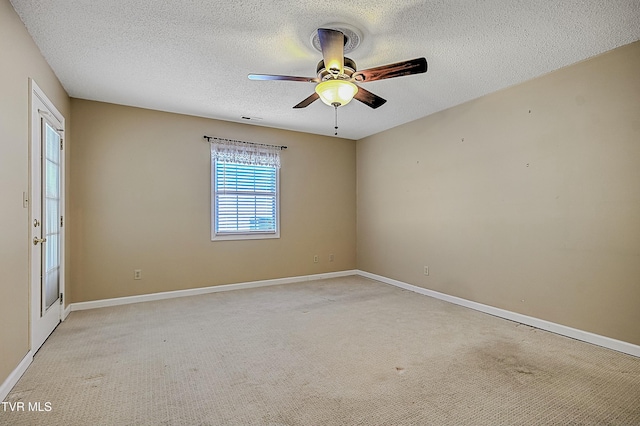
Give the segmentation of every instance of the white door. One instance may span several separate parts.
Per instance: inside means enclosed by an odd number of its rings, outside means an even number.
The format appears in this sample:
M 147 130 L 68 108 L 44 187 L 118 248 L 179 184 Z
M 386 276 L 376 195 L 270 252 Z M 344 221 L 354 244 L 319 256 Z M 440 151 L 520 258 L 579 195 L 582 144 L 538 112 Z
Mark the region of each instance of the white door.
M 64 171 L 62 150 L 63 146 L 64 119 L 32 80 L 31 108 L 32 106 L 31 141 L 31 248 L 31 349 L 34 354 L 40 347 L 62 319 L 63 282 L 62 278 L 63 242 L 63 175 Z

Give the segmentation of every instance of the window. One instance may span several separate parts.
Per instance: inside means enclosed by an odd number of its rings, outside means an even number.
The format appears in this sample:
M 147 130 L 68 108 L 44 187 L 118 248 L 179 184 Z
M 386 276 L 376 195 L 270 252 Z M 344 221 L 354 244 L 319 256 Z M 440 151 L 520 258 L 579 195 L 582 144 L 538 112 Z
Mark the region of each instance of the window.
M 271 162 L 264 164 L 246 164 L 247 162 L 256 163 L 258 161 L 237 161 L 238 159 L 245 160 L 247 157 L 229 156 L 229 146 L 212 147 L 212 240 L 227 240 L 273 238 L 279 238 L 279 167 Z

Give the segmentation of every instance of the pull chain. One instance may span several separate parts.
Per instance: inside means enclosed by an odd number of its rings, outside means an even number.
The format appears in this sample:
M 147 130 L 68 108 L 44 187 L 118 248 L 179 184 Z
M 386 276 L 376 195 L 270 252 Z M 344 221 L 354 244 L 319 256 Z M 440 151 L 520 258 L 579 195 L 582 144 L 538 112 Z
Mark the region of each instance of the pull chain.
M 341 104 L 337 102 L 332 103 L 333 107 L 334 105 L 335 113 L 335 128 L 334 126 L 335 131 L 334 135 L 336 135 L 337 137 L 338 123 L 338 117 L 337 119 L 338 113 L 338 108 Z

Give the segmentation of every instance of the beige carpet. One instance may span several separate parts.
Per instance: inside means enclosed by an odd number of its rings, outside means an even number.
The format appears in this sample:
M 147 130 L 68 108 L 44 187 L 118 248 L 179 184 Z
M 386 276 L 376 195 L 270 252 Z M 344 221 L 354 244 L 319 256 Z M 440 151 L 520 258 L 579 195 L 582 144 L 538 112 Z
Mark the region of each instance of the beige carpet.
M 71 313 L 41 348 L 30 367 L 6 399 L 11 402 L 50 403 L 50 412 L 0 412 L 0 425 L 465 425 L 640 425 L 640 359 L 514 323 L 353 275 L 351 277 L 221 293 Z

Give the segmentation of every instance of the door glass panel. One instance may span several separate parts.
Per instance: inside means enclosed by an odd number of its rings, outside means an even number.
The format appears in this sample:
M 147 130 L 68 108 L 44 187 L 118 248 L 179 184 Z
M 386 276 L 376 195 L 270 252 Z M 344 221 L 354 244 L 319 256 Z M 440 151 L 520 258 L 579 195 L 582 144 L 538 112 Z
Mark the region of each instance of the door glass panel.
M 43 237 L 47 239 L 44 244 L 42 268 L 42 277 L 43 313 L 59 298 L 60 240 L 59 242 L 60 227 L 59 216 L 60 208 L 60 135 L 49 124 L 45 122 L 43 164 Z

